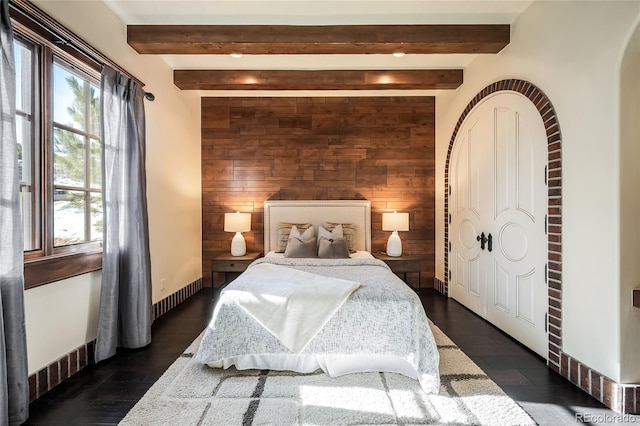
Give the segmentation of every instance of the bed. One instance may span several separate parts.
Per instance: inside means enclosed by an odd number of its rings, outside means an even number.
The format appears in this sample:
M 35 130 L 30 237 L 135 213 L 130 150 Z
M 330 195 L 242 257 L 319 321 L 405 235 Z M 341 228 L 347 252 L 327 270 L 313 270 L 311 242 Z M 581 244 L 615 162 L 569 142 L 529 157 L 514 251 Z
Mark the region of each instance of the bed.
M 423 390 L 428 393 L 437 393 L 439 388 L 438 351 L 422 305 L 416 293 L 391 271 L 385 263 L 370 255 L 371 240 L 370 202 L 364 200 L 340 200 L 336 201 L 266 201 L 264 207 L 265 256 L 252 263 L 248 269 L 222 291 L 196 356 L 196 361 L 214 368 L 262 369 L 281 370 L 309 373 L 320 369 L 332 377 L 359 372 L 396 372 L 418 380 Z M 318 228 L 327 222 L 348 224 L 355 230 L 348 258 L 329 259 L 319 258 L 289 258 L 278 252 L 278 226 L 284 223 L 309 223 Z M 340 303 L 329 306 L 324 294 L 332 291 L 333 286 L 340 289 Z M 297 308 L 289 301 L 282 306 L 282 294 L 292 294 L 303 303 Z M 271 325 L 274 308 L 288 317 Z M 312 296 L 295 296 L 306 289 L 313 291 Z M 328 312 L 322 310 L 326 301 Z

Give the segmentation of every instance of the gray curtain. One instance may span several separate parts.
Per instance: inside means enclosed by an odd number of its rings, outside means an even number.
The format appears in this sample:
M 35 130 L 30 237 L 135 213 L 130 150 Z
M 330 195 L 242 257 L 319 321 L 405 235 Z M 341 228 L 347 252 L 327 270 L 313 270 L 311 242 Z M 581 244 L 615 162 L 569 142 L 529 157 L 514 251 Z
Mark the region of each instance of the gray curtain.
M 15 119 L 16 100 L 13 37 L 9 15 L 8 0 L 2 0 L 0 4 L 0 39 L 2 54 L 0 61 L 0 112 L 2 119 L 0 126 L 1 141 L 0 146 L 0 425 L 19 425 L 28 418 L 29 395 L 24 303 L 23 253 L 23 232 L 20 212 L 18 178 L 18 158 Z
M 101 88 L 103 154 L 103 194 L 104 228 L 102 278 L 95 360 L 101 361 L 115 355 L 117 347 L 138 348 L 151 344 L 151 278 L 146 195 L 144 91 L 136 82 L 105 65 L 102 73 Z

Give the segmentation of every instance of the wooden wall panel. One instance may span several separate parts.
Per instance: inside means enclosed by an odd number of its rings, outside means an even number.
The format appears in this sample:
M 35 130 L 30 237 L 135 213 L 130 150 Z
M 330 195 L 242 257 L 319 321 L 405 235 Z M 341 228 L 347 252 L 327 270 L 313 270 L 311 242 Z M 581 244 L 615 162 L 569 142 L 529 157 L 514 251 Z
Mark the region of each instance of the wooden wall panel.
M 263 251 L 263 202 L 267 200 L 290 199 L 369 199 L 372 204 L 372 251 L 384 251 L 389 232 L 381 230 L 381 213 L 396 210 L 410 213 L 410 231 L 401 233 L 404 253 L 422 256 L 422 287 L 432 287 L 435 269 L 435 97 L 316 97 L 312 98 L 202 98 L 202 193 L 203 215 L 203 273 L 205 284 L 211 285 L 211 260 L 217 253 L 229 251 L 232 234 L 223 232 L 224 212 L 240 211 L 252 213 L 252 231 L 244 234 L 248 251 Z M 417 285 L 418 274 L 409 274 L 408 279 L 413 285 Z

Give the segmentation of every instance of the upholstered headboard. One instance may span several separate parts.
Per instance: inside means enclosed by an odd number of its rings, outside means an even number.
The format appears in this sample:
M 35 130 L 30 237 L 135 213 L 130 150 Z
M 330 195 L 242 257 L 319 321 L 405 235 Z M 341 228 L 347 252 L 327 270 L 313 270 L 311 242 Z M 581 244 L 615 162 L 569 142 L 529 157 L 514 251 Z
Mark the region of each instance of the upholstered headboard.
M 276 200 L 264 202 L 264 238 L 265 254 L 277 248 L 277 227 L 280 222 L 301 223 L 312 223 L 316 228 L 326 222 L 345 223 L 354 223 L 357 228 L 357 238 L 356 249 L 360 251 L 371 251 L 371 206 L 369 200 L 293 200 L 289 201 Z

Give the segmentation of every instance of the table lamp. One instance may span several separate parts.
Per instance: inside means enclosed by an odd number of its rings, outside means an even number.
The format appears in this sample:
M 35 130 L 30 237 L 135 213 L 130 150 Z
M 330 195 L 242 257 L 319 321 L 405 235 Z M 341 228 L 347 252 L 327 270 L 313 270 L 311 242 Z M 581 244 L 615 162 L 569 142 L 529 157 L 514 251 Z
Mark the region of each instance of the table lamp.
M 246 245 L 245 240 L 241 233 L 251 231 L 251 213 L 243 213 L 238 212 L 234 213 L 225 213 L 224 224 L 224 232 L 236 232 L 231 243 L 231 256 L 244 256 L 246 253 Z
M 382 231 L 393 231 L 388 240 L 387 245 L 386 252 L 388 256 L 397 257 L 402 255 L 402 245 L 401 240 L 398 234 L 398 231 L 409 231 L 409 213 L 399 213 L 394 211 L 393 213 L 382 213 Z

